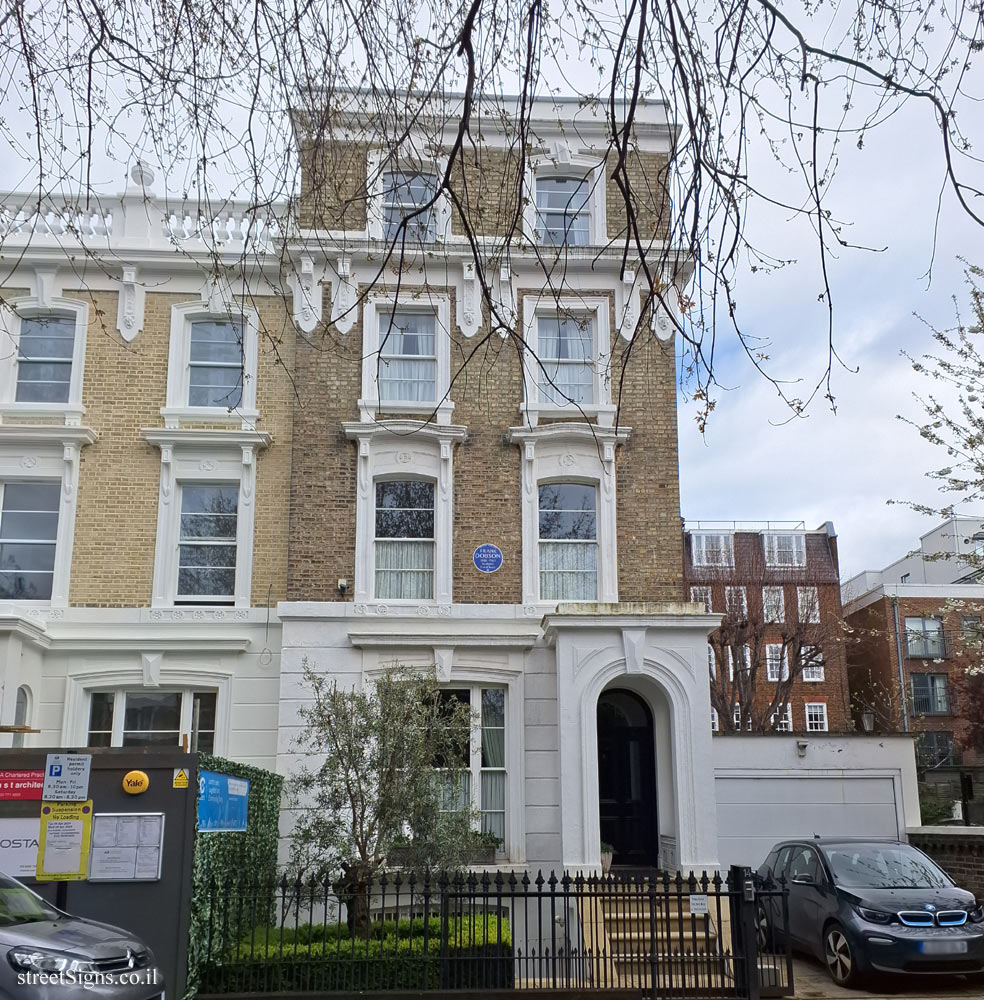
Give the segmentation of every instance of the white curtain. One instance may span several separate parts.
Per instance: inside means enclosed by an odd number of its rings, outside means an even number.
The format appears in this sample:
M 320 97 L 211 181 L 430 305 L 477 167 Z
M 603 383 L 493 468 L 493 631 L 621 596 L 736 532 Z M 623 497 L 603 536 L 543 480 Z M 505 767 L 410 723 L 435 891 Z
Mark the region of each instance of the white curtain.
M 593 402 L 593 370 L 591 361 L 564 362 L 541 359 L 542 369 L 538 367 L 539 383 L 539 397 L 542 402 L 560 405 L 567 405 L 569 401 L 581 404 Z
M 505 841 L 505 813 L 506 773 L 502 771 L 489 771 L 483 770 L 481 777 L 481 826 L 483 832 L 490 832 Z
M 433 540 L 377 540 L 375 544 L 375 571 L 376 597 L 380 599 L 401 600 L 430 599 L 433 595 L 434 545 Z
M 540 598 L 545 601 L 582 600 L 591 601 L 597 599 L 597 544 L 593 542 L 540 541 Z
M 380 359 L 378 384 L 380 401 L 411 401 L 436 402 L 436 360 L 426 360 L 388 359 L 384 357 Z

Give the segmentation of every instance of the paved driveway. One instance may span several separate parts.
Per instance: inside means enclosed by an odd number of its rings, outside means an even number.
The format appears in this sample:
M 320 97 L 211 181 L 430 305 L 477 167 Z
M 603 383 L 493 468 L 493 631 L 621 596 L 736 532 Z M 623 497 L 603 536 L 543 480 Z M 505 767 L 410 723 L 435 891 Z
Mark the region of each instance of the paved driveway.
M 872 988 L 868 990 L 845 989 L 834 984 L 820 963 L 801 956 L 795 956 L 793 961 L 795 993 L 796 1000 L 870 1000 L 874 998 L 896 998 L 900 1000 L 947 1000 L 961 998 L 979 1000 L 984 994 L 984 983 L 974 983 L 963 977 L 897 977 L 883 976 L 873 980 Z

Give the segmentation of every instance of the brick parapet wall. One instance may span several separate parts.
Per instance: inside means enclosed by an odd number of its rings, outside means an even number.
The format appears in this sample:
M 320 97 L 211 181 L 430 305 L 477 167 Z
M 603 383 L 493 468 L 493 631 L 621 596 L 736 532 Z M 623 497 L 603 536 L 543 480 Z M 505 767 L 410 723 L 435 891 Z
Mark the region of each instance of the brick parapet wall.
M 909 842 L 932 858 L 961 887 L 974 893 L 978 900 L 984 900 L 984 827 L 922 827 L 907 831 Z

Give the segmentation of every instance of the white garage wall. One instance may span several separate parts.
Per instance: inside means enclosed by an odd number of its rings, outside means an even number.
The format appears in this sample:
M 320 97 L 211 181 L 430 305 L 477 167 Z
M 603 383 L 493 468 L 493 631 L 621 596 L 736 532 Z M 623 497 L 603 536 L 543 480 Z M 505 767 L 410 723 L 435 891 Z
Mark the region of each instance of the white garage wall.
M 784 839 L 815 836 L 904 837 L 906 828 L 916 825 L 920 816 L 912 736 L 898 735 L 799 736 L 742 734 L 717 736 L 713 743 L 720 862 L 723 868 L 735 864 L 759 866 L 774 843 Z

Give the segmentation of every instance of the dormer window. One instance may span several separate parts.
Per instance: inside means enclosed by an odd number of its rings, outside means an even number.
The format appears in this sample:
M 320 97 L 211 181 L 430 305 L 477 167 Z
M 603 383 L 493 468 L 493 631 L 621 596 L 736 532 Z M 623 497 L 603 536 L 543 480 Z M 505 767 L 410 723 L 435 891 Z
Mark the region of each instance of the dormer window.
M 45 403 L 69 403 L 77 321 L 76 316 L 57 313 L 21 317 L 17 361 L 16 402 Z
M 801 532 L 778 533 L 777 531 L 763 534 L 763 539 L 766 563 L 768 568 L 779 568 L 806 567 L 805 537 Z
M 590 244 L 589 182 L 587 177 L 544 176 L 536 178 L 536 226 L 539 239 L 542 244 L 558 246 L 566 245 L 579 246 Z
M 694 532 L 692 536 L 692 555 L 693 565 L 697 567 L 722 567 L 729 568 L 734 566 L 733 537 L 728 533 Z
M 437 234 L 437 221 L 434 204 L 421 212 L 413 214 L 433 200 L 437 189 L 437 177 L 433 174 L 409 171 L 390 171 L 383 174 L 382 183 L 382 208 L 383 238 L 387 240 L 402 239 L 405 232 L 406 239 L 418 242 L 434 242 Z

